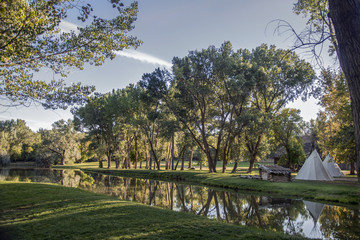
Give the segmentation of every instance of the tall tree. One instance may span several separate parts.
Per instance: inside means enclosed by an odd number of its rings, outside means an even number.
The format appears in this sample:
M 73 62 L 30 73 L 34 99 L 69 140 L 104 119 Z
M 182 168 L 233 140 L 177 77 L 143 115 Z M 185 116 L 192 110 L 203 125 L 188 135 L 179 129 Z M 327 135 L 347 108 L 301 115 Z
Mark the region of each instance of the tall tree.
M 248 148 L 251 157 L 250 161 L 249 172 L 251 172 L 259 151 L 260 144 L 269 129 L 267 125 L 277 112 L 289 102 L 294 100 L 299 97 L 306 97 L 315 78 L 314 72 L 310 64 L 299 58 L 295 52 L 289 52 L 285 50 L 278 49 L 274 46 L 269 47 L 264 44 L 252 51 L 248 61 L 256 71 L 254 76 L 256 80 L 255 86 L 252 92 L 252 108 L 253 116 L 257 118 L 257 125 L 252 127 L 253 133 L 250 132 L 248 139 L 252 139 L 251 144 Z
M 42 146 L 43 150 L 47 150 L 53 153 L 46 156 L 49 158 L 59 159 L 59 163 L 64 166 L 66 163 L 73 162 L 81 158 L 80 142 L 82 135 L 75 130 L 73 121 L 69 120 L 68 121 L 60 120 L 52 124 L 53 128 L 50 130 L 41 130 L 42 142 Z M 42 152 L 39 154 L 43 154 Z
M 235 118 L 240 116 L 243 108 L 246 104 L 251 91 L 251 78 L 249 75 L 249 66 L 245 64 L 241 61 L 241 56 L 233 51 L 230 42 L 225 42 L 220 48 L 210 47 L 201 51 L 192 51 L 184 58 L 173 58 L 174 79 L 171 83 L 171 98 L 166 101 L 168 106 L 203 152 L 207 159 L 210 172 L 216 172 L 216 165 L 221 156 L 226 163 L 227 150 L 230 140 L 233 136 L 232 132 L 236 123 Z
M 160 160 L 161 148 L 159 140 L 160 136 L 160 122 L 163 114 L 162 107 L 162 102 L 163 96 L 167 93 L 168 89 L 167 85 L 166 85 L 169 72 L 156 69 L 154 72 L 143 75 L 141 81 L 140 79 L 139 85 L 142 89 L 140 97 L 140 107 L 142 111 L 138 118 L 138 123 L 141 129 L 147 140 L 148 144 L 150 148 L 150 162 L 154 159 L 157 169 L 160 170 Z
M 123 166 L 126 168 L 131 168 L 131 150 L 135 144 L 135 148 L 137 148 L 138 128 L 137 116 L 139 112 L 139 99 L 140 89 L 135 86 L 131 85 L 123 89 L 120 89 L 112 93 L 110 106 L 111 105 L 113 109 L 112 111 L 115 116 L 116 126 L 115 130 L 117 134 L 121 136 L 120 144 L 122 149 L 125 154 L 125 158 Z M 137 158 L 137 149 L 135 150 L 135 158 Z M 137 161 L 137 159 L 134 160 Z
M 284 148 L 286 153 L 284 157 L 286 159 L 283 163 L 288 167 L 294 164 L 301 164 L 306 158 L 305 152 L 304 152 L 300 138 L 304 124 L 300 115 L 300 110 L 294 109 L 285 108 L 280 111 L 275 117 L 272 123 L 272 128 L 274 141 L 277 151 L 280 147 Z
M 121 0 L 108 0 L 109 7 L 114 9 L 115 17 L 111 19 L 93 14 L 94 10 L 90 4 L 85 1 L 69 0 L 57 0 L 53 1 L 43 0 L 5 0 L 0 2 L 0 27 L 1 31 L 0 44 L 0 95 L 10 102 L 6 105 L 29 104 L 33 101 L 39 102 L 46 108 L 65 108 L 70 104 L 84 101 L 86 96 L 93 91 L 93 87 L 81 86 L 80 82 L 67 87 L 62 79 L 68 75 L 70 69 L 74 67 L 82 69 L 85 63 L 100 65 L 108 58 L 113 59 L 116 52 L 126 48 L 139 46 L 142 42 L 128 33 L 134 28 L 134 23 L 138 10 L 137 1 L 126 7 Z M 69 32 L 62 30 L 61 25 L 67 18 L 68 14 L 75 14 L 78 13 L 79 27 Z M 58 80 L 35 80 L 33 73 L 41 69 L 47 69 L 51 71 L 57 76 Z
M 99 145 L 104 144 L 106 149 L 106 153 L 108 164 L 107 168 L 111 168 L 111 162 L 114 152 L 118 149 L 118 145 L 120 140 L 118 135 L 115 130 L 116 120 L 116 116 L 114 113 L 114 108 L 111 104 L 111 94 L 109 93 L 105 95 L 94 96 L 84 107 L 81 107 L 73 110 L 74 120 L 76 125 L 81 131 L 85 131 L 99 141 Z

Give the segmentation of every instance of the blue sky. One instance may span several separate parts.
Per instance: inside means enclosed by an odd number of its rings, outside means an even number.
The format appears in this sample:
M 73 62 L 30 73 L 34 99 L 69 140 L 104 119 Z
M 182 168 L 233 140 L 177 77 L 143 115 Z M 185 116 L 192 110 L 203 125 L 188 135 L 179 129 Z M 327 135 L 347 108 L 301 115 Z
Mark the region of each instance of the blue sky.
M 183 57 L 191 50 L 206 48 L 211 45 L 218 47 L 225 41 L 230 41 L 234 49 L 245 48 L 252 49 L 263 43 L 274 44 L 280 48 L 290 48 L 293 40 L 284 35 L 280 36 L 274 34 L 275 24 L 268 24 L 273 20 L 282 19 L 291 23 L 298 30 L 305 28 L 305 20 L 300 16 L 296 16 L 292 11 L 293 4 L 297 1 L 287 0 L 184 0 L 179 1 L 163 0 L 139 0 L 139 9 L 138 18 L 135 24 L 135 29 L 130 33 L 143 41 L 143 45 L 136 50 L 128 50 L 121 53 L 113 60 L 107 60 L 101 67 L 85 66 L 84 70 L 73 69 L 65 81 L 69 82 L 80 82 L 84 84 L 95 85 L 98 92 L 106 92 L 119 88 L 123 88 L 129 84 L 138 82 L 141 78 L 142 74 L 151 72 L 157 67 L 169 67 L 174 56 Z M 56 120 L 73 118 L 69 110 L 43 110 L 41 106 L 33 106 L 27 107 L 0 109 L 0 120 L 23 118 L 34 131 L 40 128 L 51 128 L 51 124 Z M 316 100 L 312 99 L 305 103 L 299 100 L 287 106 L 301 109 L 303 118 L 307 121 L 316 117 L 319 107 L 315 104 Z M 92 4 L 98 13 L 108 16 L 115 14 L 105 1 L 93 0 Z M 43 71 L 36 77 L 51 80 L 53 77 L 52 73 Z M 79 24 L 70 16 L 64 24 L 64 28 L 71 28 L 71 24 Z

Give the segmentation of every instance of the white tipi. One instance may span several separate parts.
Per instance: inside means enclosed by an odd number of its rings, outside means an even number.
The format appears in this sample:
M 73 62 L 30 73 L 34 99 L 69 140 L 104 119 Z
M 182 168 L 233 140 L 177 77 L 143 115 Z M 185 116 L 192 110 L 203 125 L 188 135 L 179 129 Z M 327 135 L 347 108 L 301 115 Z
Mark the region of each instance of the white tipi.
M 341 170 L 338 165 L 330 155 L 327 155 L 323 162 L 323 164 L 325 168 L 332 177 L 340 177 L 344 176 L 343 172 Z
M 333 178 L 327 171 L 324 167 L 322 163 L 322 161 L 317 151 L 315 149 L 311 154 L 306 160 L 304 164 L 298 173 L 295 179 L 304 180 L 312 180 L 327 181 L 331 181 L 335 180 Z

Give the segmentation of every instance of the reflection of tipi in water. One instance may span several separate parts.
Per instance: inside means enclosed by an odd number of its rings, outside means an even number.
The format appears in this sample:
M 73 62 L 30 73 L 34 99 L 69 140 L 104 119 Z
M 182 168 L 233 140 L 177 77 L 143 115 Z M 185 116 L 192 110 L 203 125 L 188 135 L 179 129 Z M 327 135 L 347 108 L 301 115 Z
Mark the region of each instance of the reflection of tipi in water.
M 306 208 L 313 219 L 314 225 L 310 233 L 310 236 L 307 237 L 314 238 L 322 238 L 322 234 L 320 230 L 320 228 L 317 223 L 320 216 L 323 210 L 324 206 L 324 204 L 320 203 L 307 201 L 303 200 L 304 204 L 305 204 Z

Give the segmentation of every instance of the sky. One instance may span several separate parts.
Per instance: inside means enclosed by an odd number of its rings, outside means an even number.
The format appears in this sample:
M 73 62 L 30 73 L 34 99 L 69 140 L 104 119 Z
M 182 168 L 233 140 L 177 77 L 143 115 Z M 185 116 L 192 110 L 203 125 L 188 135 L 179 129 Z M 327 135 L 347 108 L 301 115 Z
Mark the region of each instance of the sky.
M 73 69 L 66 80 L 67 84 L 81 82 L 88 85 L 94 85 L 97 92 L 105 93 L 114 89 L 123 88 L 132 83 L 138 82 L 143 74 L 152 72 L 157 67 L 171 68 L 172 57 L 184 57 L 192 50 L 200 50 L 213 45 L 218 47 L 225 41 L 231 41 L 234 50 L 242 48 L 252 49 L 264 43 L 273 44 L 280 48 L 290 48 L 294 41 L 287 35 L 279 35 L 274 32 L 277 24 L 271 22 L 277 19 L 287 20 L 298 31 L 304 29 L 306 20 L 292 12 L 293 4 L 297 1 L 289 0 L 184 0 L 179 1 L 159 0 L 138 0 L 139 10 L 135 28 L 129 33 L 143 41 L 142 45 L 135 50 L 133 49 L 117 52 L 117 57 L 113 60 L 107 60 L 103 65 L 98 67 L 86 65 L 84 70 Z M 59 120 L 72 118 L 71 110 L 45 110 L 41 107 L 33 104 L 29 107 L 20 107 L 0 108 L 0 120 L 17 119 L 23 119 L 31 129 L 36 130 L 43 128 L 50 129 L 52 123 Z M 317 100 L 311 99 L 306 102 L 298 100 L 286 106 L 300 109 L 304 121 L 315 119 L 320 107 L 316 104 Z M 92 0 L 91 3 L 99 15 L 112 17 L 115 13 L 107 1 Z M 61 24 L 64 31 L 75 28 L 78 23 L 74 16 L 69 15 L 68 19 Z M 43 80 L 50 80 L 54 77 L 51 72 L 43 71 L 36 77 Z

